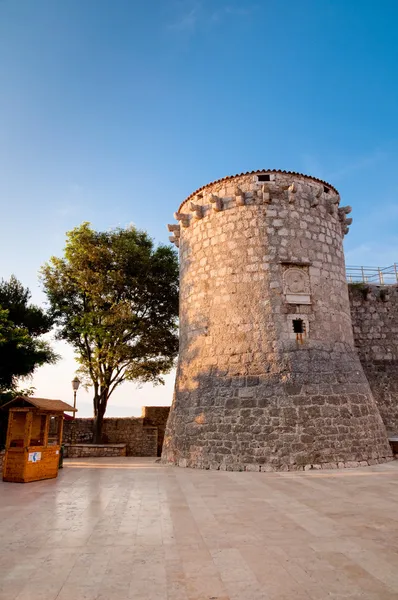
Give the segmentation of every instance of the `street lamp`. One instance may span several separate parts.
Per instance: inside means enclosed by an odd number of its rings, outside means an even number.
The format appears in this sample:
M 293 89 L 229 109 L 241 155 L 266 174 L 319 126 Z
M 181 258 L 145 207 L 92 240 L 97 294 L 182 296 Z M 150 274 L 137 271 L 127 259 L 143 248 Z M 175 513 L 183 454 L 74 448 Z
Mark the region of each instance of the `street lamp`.
M 75 378 L 71 381 L 74 395 L 74 403 L 73 405 L 75 410 L 76 408 L 76 394 L 80 384 L 81 383 L 78 377 L 76 375 Z M 75 412 L 74 410 L 73 417 L 74 419 L 75 417 Z

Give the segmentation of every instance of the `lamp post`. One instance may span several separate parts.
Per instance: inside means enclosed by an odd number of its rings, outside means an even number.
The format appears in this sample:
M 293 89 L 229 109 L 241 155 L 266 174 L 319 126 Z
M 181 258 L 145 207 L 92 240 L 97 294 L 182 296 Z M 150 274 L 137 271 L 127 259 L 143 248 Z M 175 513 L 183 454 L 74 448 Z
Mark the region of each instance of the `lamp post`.
M 75 378 L 71 381 L 74 395 L 74 405 L 73 403 L 74 409 L 76 409 L 76 397 L 77 391 L 79 387 L 80 383 L 80 381 L 76 375 Z M 73 413 L 73 417 L 75 420 L 75 410 Z

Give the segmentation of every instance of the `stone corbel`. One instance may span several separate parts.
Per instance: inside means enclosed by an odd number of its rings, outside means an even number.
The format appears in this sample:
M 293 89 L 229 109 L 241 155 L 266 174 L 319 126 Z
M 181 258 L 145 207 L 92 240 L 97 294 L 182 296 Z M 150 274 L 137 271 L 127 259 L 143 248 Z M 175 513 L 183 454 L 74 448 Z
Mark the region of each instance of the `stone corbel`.
M 288 199 L 289 203 L 293 203 L 295 200 L 295 195 L 297 191 L 297 186 L 295 182 L 294 182 L 290 185 L 289 186 L 287 191 L 288 193 Z
M 174 218 L 181 223 L 184 228 L 188 227 L 190 223 L 190 217 L 188 214 L 177 212 L 174 213 Z
M 240 188 L 236 188 L 235 191 L 235 197 L 236 205 L 239 206 L 243 206 L 246 204 L 245 199 L 245 194 Z
M 339 195 L 335 195 L 328 199 L 328 212 L 332 215 L 338 215 L 338 205 L 340 201 L 340 197 Z
M 350 214 L 352 211 L 352 207 L 350 206 L 343 206 L 345 207 L 340 207 L 338 210 L 338 212 L 340 219 L 344 219 L 345 217 L 345 215 Z
M 190 202 L 190 210 L 195 214 L 195 218 L 198 219 L 202 219 L 204 215 L 204 207 L 201 205 L 196 204 L 192 202 Z
M 323 189 L 320 187 L 318 188 L 317 188 L 311 201 L 311 207 L 315 207 L 319 205 L 320 198 L 322 194 Z
M 216 195 L 210 193 L 209 200 L 212 205 L 212 207 L 213 211 L 217 212 L 221 212 L 223 209 L 223 200 Z
M 348 218 L 346 217 L 346 213 L 339 213 L 339 217 L 341 222 L 341 226 L 342 232 L 345 236 L 349 231 L 349 225 L 351 225 L 353 221 L 353 219 L 352 218 Z
M 168 224 L 167 227 L 169 232 L 173 233 L 174 236 L 178 238 L 180 237 L 181 233 L 179 224 Z
M 341 228 L 343 235 L 346 235 L 349 231 L 349 225 L 351 225 L 353 221 L 353 219 L 351 218 L 347 218 L 347 214 L 349 214 L 352 210 L 350 206 L 345 206 L 347 207 L 340 207 L 338 210 L 338 216 L 341 224 Z
M 268 186 L 264 183 L 257 191 L 257 197 L 264 203 L 268 204 L 270 201 L 270 195 Z
M 169 241 L 174 244 L 179 248 L 180 243 L 180 239 L 175 236 L 169 236 Z

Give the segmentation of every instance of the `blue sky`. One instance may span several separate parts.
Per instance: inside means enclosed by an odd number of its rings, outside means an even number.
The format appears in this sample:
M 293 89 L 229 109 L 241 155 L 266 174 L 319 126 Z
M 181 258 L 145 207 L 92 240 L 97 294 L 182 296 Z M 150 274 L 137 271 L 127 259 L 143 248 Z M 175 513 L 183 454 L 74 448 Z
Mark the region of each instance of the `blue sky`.
M 398 190 L 397 169 L 398 147 L 398 39 L 396 33 L 398 3 L 394 0 L 93 0 L 0 0 L 0 199 L 1 205 L 0 276 L 7 278 L 12 272 L 30 288 L 37 303 L 45 300 L 36 277 L 40 266 L 53 254 L 61 254 L 66 231 L 87 219 L 99 230 L 133 222 L 148 231 L 157 241 L 167 242 L 167 225 L 181 200 L 197 187 L 224 176 L 258 168 L 278 168 L 303 172 L 329 181 L 339 189 L 343 203 L 352 205 L 354 222 L 346 241 L 347 264 L 388 265 L 398 261 Z M 123 386 L 110 401 L 108 414 L 137 414 L 142 403 L 170 403 L 173 379 L 169 376 L 166 388 Z M 34 379 L 38 395 L 70 399 L 70 381 L 74 374 L 73 353 L 62 345 L 63 360 L 56 366 L 40 369 Z M 90 395 L 79 391 L 80 415 L 91 414 Z

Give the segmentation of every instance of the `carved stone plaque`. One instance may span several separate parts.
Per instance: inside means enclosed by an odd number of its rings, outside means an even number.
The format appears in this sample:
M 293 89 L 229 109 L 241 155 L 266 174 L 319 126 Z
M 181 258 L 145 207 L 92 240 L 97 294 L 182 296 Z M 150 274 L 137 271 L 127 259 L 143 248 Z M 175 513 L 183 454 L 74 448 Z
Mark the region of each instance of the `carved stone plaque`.
M 311 304 L 310 288 L 310 284 L 308 271 L 306 268 L 292 267 L 288 267 L 284 272 L 283 276 L 284 292 L 287 302 L 291 304 Z

